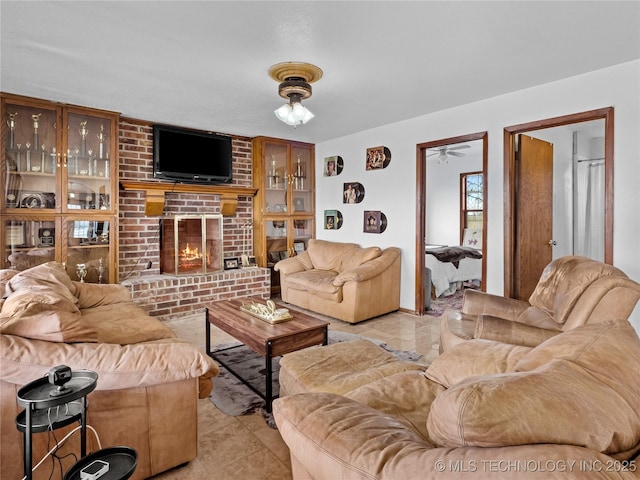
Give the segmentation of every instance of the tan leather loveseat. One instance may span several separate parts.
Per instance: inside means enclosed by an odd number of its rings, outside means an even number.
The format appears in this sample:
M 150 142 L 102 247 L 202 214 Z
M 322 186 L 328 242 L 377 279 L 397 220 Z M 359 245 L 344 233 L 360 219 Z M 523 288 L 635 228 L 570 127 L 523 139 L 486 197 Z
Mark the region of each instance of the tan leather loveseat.
M 280 272 L 281 296 L 285 302 L 348 322 L 355 323 L 399 309 L 400 289 L 401 253 L 399 248 L 391 247 L 384 249 L 377 247 L 369 247 L 363 248 L 354 243 L 342 243 L 313 239 L 309 241 L 307 250 L 301 254 L 278 262 L 274 268 Z
M 274 415 L 279 431 L 289 448 L 294 479 L 341 480 L 386 479 L 420 480 L 497 479 L 531 480 L 570 479 L 638 479 L 640 440 L 640 340 L 627 320 L 609 320 L 582 326 L 558 334 L 534 348 L 481 339 L 472 339 L 454 346 L 438 357 L 425 372 L 412 370 L 388 376 L 341 395 L 330 393 L 301 393 L 287 396 L 274 401 Z
M 218 366 L 195 346 L 177 338 L 171 330 L 132 302 L 129 291 L 121 285 L 97 285 L 71 281 L 60 263 L 49 262 L 21 272 L 0 269 L 0 289 L 5 292 L 5 299 L 0 300 L 0 423 L 1 478 L 18 479 L 23 477 L 23 435 L 16 429 L 15 418 L 22 409 L 17 405 L 16 394 L 22 386 L 44 376 L 53 367 L 66 364 L 73 370 L 87 369 L 98 373 L 97 388 L 88 395 L 87 423 L 97 431 L 102 448 L 123 445 L 135 449 L 139 457 L 133 479 L 144 479 L 195 458 L 197 445 L 197 397 L 205 398 L 212 389 L 211 378 L 219 373 Z M 46 442 L 53 442 L 53 437 L 45 432 L 34 435 L 33 464 L 37 463 L 49 449 Z M 62 478 L 59 464 L 49 459 L 34 473 L 34 479 L 49 478 Z M 79 433 L 74 433 L 58 454 L 59 458 L 72 451 L 79 455 Z M 87 430 L 87 452 L 98 450 L 98 444 L 92 432 Z M 72 425 L 52 432 L 59 441 L 76 425 Z M 62 459 L 62 472 L 68 470 L 75 460 L 72 456 Z

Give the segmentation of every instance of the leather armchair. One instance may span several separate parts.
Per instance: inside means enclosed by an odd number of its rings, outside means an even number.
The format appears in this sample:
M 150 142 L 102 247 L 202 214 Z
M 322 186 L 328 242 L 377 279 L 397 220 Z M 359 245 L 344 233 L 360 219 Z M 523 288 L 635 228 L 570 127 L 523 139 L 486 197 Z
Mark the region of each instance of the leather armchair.
M 619 268 L 594 260 L 577 256 L 565 256 L 553 261 L 545 268 L 537 285 L 528 302 L 470 290 L 465 291 L 461 313 L 449 312 L 442 317 L 440 351 L 443 352 L 464 341 L 474 338 L 487 339 L 517 345 L 534 347 L 551 337 L 582 325 L 613 318 L 628 319 L 640 297 L 640 284 L 630 279 Z

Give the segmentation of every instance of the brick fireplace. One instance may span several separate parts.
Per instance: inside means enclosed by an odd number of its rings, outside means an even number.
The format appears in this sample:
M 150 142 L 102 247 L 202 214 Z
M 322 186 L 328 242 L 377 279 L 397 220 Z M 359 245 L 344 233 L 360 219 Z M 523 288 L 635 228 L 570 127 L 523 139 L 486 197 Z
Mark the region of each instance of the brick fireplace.
M 223 270 L 210 273 L 191 275 L 174 275 L 160 274 L 160 237 L 161 219 L 169 216 L 200 214 L 221 214 L 220 195 L 166 192 L 163 217 L 145 217 L 145 191 L 121 191 L 119 195 L 119 281 L 132 291 L 134 300 L 152 315 L 164 320 L 203 311 L 203 303 L 220 299 L 256 295 L 266 300 L 270 294 L 270 272 L 265 268 Z M 119 181 L 159 181 L 153 178 L 152 158 L 153 136 L 151 123 L 133 119 L 121 118 L 119 128 Z M 224 257 L 237 257 L 244 253 L 246 226 L 252 222 L 252 198 L 240 196 L 235 215 L 222 217 Z M 252 155 L 251 138 L 233 136 L 233 185 L 252 187 Z

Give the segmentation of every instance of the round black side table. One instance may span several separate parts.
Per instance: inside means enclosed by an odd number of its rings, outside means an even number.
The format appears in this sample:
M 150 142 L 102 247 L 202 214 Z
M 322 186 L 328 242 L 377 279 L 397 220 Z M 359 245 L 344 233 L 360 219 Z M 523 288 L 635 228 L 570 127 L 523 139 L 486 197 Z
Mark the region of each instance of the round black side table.
M 48 378 L 44 377 L 27 384 L 18 391 L 17 398 L 18 404 L 26 409 L 16 416 L 16 424 L 19 431 L 24 432 L 24 473 L 27 480 L 32 480 L 32 434 L 60 428 L 80 420 L 81 432 L 81 457 L 86 456 L 86 417 L 87 401 L 86 396 L 96 388 L 98 374 L 87 370 L 71 371 L 71 378 L 61 386 L 57 386 L 50 383 Z
M 103 475 L 98 478 L 101 480 L 125 480 L 130 478 L 133 474 L 137 466 L 137 452 L 132 448 L 121 446 L 111 447 L 96 451 L 85 457 L 72 466 L 64 476 L 64 480 L 82 480 L 81 470 L 97 460 L 101 460 L 109 463 L 109 470 Z

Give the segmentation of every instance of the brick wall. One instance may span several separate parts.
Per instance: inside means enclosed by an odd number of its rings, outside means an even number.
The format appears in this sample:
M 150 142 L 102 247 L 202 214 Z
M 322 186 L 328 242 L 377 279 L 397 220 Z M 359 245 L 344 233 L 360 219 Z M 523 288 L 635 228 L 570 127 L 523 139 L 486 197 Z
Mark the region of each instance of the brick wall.
M 119 195 L 119 282 L 131 288 L 135 300 L 151 314 L 163 319 L 192 313 L 202 308 L 202 301 L 223 298 L 231 298 L 253 294 L 269 298 L 269 269 L 232 270 L 197 276 L 178 276 L 160 275 L 159 217 L 146 217 L 144 212 L 145 206 L 145 192 L 120 190 Z M 160 181 L 153 178 L 153 144 L 152 123 L 126 118 L 121 118 L 119 128 L 119 180 L 140 181 Z M 245 230 L 243 226 L 252 222 L 252 197 L 239 197 L 235 216 L 223 217 L 224 257 L 237 256 L 243 253 Z M 220 200 L 218 195 L 208 194 L 166 193 L 164 215 L 204 213 L 220 214 Z M 252 187 L 252 154 L 251 139 L 247 137 L 232 136 L 233 152 L 233 185 Z M 146 267 L 151 261 L 151 268 Z

